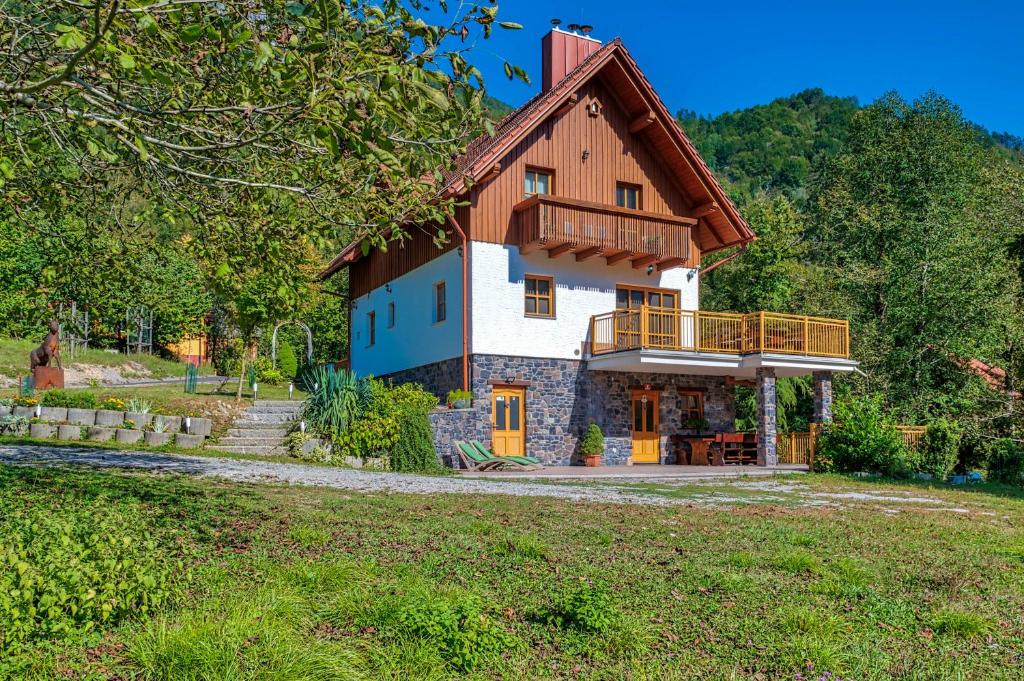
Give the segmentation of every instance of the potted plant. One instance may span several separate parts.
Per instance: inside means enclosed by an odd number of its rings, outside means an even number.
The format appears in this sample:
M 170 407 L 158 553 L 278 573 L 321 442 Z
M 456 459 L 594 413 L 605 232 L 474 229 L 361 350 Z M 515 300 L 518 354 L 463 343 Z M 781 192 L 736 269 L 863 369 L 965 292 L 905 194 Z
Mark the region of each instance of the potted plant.
M 699 434 L 707 431 L 709 427 L 709 424 L 707 420 L 703 418 L 690 418 L 683 421 L 681 425 L 684 430 L 692 431 L 697 434 Z
M 592 421 L 588 426 L 587 430 L 580 444 L 580 450 L 583 457 L 585 466 L 592 467 L 596 467 L 601 465 L 604 448 L 604 436 L 599 426 Z
M 449 408 L 460 409 L 470 408 L 473 395 L 470 391 L 458 389 L 449 391 L 448 396 L 448 404 Z
M 150 429 L 144 434 L 145 443 L 150 446 L 162 446 L 170 443 L 173 435 L 168 429 L 169 424 L 163 415 L 156 415 L 150 425 Z

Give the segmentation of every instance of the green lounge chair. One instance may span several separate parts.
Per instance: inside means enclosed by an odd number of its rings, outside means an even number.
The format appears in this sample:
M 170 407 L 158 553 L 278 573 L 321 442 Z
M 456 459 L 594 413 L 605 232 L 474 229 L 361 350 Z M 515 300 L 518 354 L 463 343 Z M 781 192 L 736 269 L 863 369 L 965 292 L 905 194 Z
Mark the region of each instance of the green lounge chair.
M 488 457 L 507 460 L 511 460 L 524 465 L 529 465 L 540 466 L 541 463 L 539 459 L 527 456 L 499 456 L 492 453 L 482 442 L 473 440 L 471 443 L 480 453 Z
M 537 460 L 524 457 L 498 457 L 488 453 L 483 453 L 471 443 L 463 442 L 456 442 L 455 447 L 460 459 L 467 469 L 475 471 L 489 471 L 508 467 L 520 470 L 531 470 L 541 467 Z

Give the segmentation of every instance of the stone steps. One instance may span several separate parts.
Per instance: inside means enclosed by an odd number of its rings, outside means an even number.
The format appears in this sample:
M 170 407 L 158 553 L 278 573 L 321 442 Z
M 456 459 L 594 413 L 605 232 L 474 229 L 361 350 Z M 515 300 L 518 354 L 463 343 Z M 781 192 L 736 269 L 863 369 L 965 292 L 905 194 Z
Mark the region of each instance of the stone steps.
M 219 450 L 233 453 L 255 455 L 287 454 L 287 436 L 298 419 L 302 402 L 279 400 L 261 400 L 246 409 L 214 446 Z

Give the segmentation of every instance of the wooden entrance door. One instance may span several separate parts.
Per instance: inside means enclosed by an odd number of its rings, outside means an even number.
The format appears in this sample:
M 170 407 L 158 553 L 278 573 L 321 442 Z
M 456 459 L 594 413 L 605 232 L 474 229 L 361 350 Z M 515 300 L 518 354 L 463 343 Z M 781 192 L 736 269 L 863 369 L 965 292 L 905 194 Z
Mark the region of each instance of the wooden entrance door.
M 493 391 L 492 416 L 492 436 L 494 448 L 494 454 L 500 456 L 525 456 L 525 387 L 495 387 Z
M 632 459 L 633 463 L 660 463 L 659 413 L 659 393 L 655 391 L 634 390 L 631 397 Z

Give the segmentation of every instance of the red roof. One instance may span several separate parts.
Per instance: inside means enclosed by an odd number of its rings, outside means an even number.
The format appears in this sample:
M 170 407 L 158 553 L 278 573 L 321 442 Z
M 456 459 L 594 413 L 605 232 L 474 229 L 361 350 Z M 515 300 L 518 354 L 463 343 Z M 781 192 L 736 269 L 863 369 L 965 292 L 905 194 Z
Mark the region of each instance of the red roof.
M 454 170 L 446 172 L 442 195 L 458 195 L 466 191 L 466 180 L 482 176 L 508 153 L 532 130 L 543 122 L 588 80 L 608 68 L 609 79 L 627 92 L 619 92 L 621 101 L 632 103 L 638 111 L 651 111 L 662 125 L 652 127 L 650 141 L 663 155 L 668 156 L 669 165 L 692 195 L 707 194 L 703 203 L 714 202 L 719 209 L 699 221 L 695 231 L 702 254 L 752 241 L 756 237 L 711 170 L 665 106 L 620 39 L 616 38 L 590 55 L 549 90 L 540 93 L 502 119 L 496 126 L 494 135 L 483 135 L 471 141 L 466 150 L 456 161 Z M 334 259 L 320 276 L 325 279 L 362 256 L 359 242 L 352 242 Z

